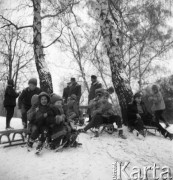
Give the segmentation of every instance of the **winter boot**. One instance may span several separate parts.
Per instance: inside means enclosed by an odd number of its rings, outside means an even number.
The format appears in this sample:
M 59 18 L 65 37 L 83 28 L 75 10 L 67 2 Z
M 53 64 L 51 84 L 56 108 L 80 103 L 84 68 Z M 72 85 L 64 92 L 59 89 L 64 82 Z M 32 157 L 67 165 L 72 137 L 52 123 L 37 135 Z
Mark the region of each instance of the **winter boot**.
M 170 138 L 168 139 L 173 140 L 173 134 L 172 134 L 168 132 L 166 132 L 164 137 L 166 138 Z
M 27 143 L 27 150 L 30 152 L 33 146 L 34 140 L 30 139 L 29 139 Z
M 145 134 L 144 130 L 140 130 L 139 133 L 141 135 L 144 137 L 145 137 Z
M 42 143 L 41 140 L 38 144 L 37 148 L 36 149 L 36 153 L 37 155 L 40 154 L 41 150 L 42 151 L 44 143 Z
M 95 131 L 95 133 L 94 137 L 99 137 L 99 133 L 97 128 Z
M 119 131 L 119 137 L 123 139 L 127 139 L 123 134 L 123 130 L 121 128 Z

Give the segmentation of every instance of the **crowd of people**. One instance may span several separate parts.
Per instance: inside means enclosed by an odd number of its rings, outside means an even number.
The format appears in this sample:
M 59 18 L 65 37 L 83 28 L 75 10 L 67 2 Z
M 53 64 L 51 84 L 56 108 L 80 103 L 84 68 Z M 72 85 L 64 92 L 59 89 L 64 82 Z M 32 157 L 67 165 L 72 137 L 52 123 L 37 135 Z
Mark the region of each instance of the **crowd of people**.
M 17 93 L 14 89 L 14 85 L 13 80 L 8 80 L 8 84 L 5 91 L 4 106 L 6 109 L 6 129 L 9 130 L 13 128 L 10 125 L 11 118 L 13 117 L 17 97 L 18 99 L 18 107 L 21 111 L 23 127 L 28 129 L 29 138 L 27 144 L 28 150 L 32 148 L 38 138 L 38 144 L 36 149 L 39 154 L 45 144 L 51 149 L 55 149 L 61 146 L 64 147 L 68 146 L 73 147 L 80 145 L 76 140 L 79 133 L 84 133 L 93 127 L 95 130 L 95 137 L 99 137 L 99 127 L 103 124 L 111 124 L 116 123 L 118 130 L 118 134 L 120 138 L 126 139 L 126 137 L 123 133 L 122 122 L 121 116 L 117 115 L 112 105 L 109 101 L 110 94 L 114 92 L 114 88 L 103 89 L 101 83 L 99 83 L 96 76 L 92 74 L 91 79 L 91 85 L 88 97 L 88 111 L 87 111 L 89 118 L 88 124 L 83 128 L 77 129 L 74 124 L 84 125 L 84 119 L 83 114 L 80 110 L 81 85 L 77 83 L 75 78 L 72 78 L 64 89 L 62 97 L 54 93 L 48 94 L 37 87 L 37 79 L 33 78 L 29 80 L 28 87 L 23 90 L 22 93 Z M 139 92 L 134 95 L 133 100 L 128 106 L 128 110 L 127 114 L 128 118 L 128 125 L 130 132 L 136 131 L 137 135 L 141 135 L 145 137 L 144 126 L 147 125 L 157 127 L 158 131 L 166 138 L 173 139 L 173 135 L 166 129 L 169 125 L 163 116 L 165 106 L 163 98 L 158 86 L 154 85 L 153 84 L 152 89 L 153 94 L 149 99 L 153 106 L 152 107 L 153 114 L 150 114 L 147 110 L 142 100 L 142 96 Z M 160 124 L 160 120 L 164 122 L 166 127 L 164 128 Z

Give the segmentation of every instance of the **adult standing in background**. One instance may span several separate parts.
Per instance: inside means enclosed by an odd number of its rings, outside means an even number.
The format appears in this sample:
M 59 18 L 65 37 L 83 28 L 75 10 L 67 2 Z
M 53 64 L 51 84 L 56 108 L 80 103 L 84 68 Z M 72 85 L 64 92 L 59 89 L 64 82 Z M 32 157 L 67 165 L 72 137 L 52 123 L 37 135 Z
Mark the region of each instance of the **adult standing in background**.
M 28 83 L 28 87 L 24 89 L 19 97 L 18 104 L 20 110 L 21 108 L 22 121 L 24 128 L 27 128 L 27 112 L 31 107 L 31 100 L 32 96 L 36 94 L 37 95 L 39 95 L 41 93 L 41 89 L 37 87 L 37 79 L 33 78 L 31 78 Z
M 63 99 L 65 104 L 67 104 L 68 96 L 69 98 L 70 87 L 71 83 L 69 81 L 67 84 L 67 87 L 64 88 L 63 93 Z
M 16 92 L 14 88 L 14 83 L 12 79 L 11 79 L 7 81 L 9 82 L 8 83 L 5 91 L 4 104 L 4 106 L 6 110 L 6 129 L 8 130 L 13 129 L 10 125 L 11 120 L 14 114 L 14 109 L 16 105 L 16 99 L 19 95 L 20 94 Z
M 80 85 L 77 83 L 75 78 L 71 78 L 71 85 L 69 89 L 69 93 L 68 97 L 69 97 L 74 94 L 77 96 L 77 100 L 78 104 L 79 104 L 81 96 L 81 85 Z
M 89 102 L 95 98 L 95 93 L 96 89 L 102 88 L 102 84 L 98 82 L 97 77 L 98 76 L 92 75 L 91 78 L 91 85 L 88 97 L 88 105 L 89 103 Z M 90 122 L 91 120 L 91 114 L 89 109 L 88 108 L 89 120 Z

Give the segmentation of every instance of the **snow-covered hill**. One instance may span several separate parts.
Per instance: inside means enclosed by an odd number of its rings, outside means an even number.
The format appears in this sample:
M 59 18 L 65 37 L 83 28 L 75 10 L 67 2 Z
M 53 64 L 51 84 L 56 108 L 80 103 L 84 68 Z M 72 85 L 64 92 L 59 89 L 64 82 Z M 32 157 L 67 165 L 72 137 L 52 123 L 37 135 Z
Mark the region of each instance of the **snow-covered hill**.
M 79 141 L 83 144 L 81 147 L 77 148 L 66 149 L 61 152 L 56 153 L 52 151 L 44 149 L 42 154 L 39 157 L 34 154 L 35 149 L 28 153 L 26 149 L 19 146 L 5 149 L 0 146 L 0 180 L 70 180 L 112 180 L 113 171 L 112 164 L 116 161 L 124 162 L 129 161 L 130 163 L 126 171 L 131 171 L 133 166 L 139 166 L 141 169 L 145 166 L 153 166 L 154 163 L 162 168 L 165 165 L 169 166 L 173 170 L 173 141 L 165 139 L 158 134 L 154 135 L 148 134 L 144 141 L 137 138 L 132 134 L 128 132 L 126 128 L 124 127 L 127 140 L 119 139 L 116 132 L 112 136 L 104 133 L 98 138 L 90 138 L 94 136 L 90 131 L 86 134 L 80 134 Z M 21 128 L 21 119 L 12 119 L 12 126 L 16 128 Z M 0 130 L 3 130 L 5 126 L 5 118 L 0 116 Z M 168 130 L 173 132 L 173 125 Z

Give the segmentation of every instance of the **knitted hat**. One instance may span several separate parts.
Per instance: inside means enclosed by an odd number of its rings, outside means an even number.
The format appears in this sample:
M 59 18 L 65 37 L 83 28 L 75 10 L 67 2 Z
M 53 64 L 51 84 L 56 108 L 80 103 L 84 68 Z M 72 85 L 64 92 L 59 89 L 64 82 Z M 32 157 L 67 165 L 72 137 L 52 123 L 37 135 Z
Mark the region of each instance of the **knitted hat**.
M 52 95 L 51 93 L 51 104 L 55 104 L 55 102 L 59 101 L 63 101 L 62 97 L 58 95 L 53 93 Z
M 139 92 L 138 92 L 134 94 L 134 99 L 142 97 L 141 93 Z
M 96 80 L 97 78 L 97 76 L 93 75 L 91 75 L 91 78 Z
M 72 81 L 76 81 L 76 79 L 72 77 L 71 80 Z
M 41 92 L 38 96 L 39 97 L 39 101 L 42 99 L 40 98 L 44 96 L 47 97 L 49 103 L 50 101 L 50 96 L 45 92 Z
M 9 79 L 8 81 L 8 85 L 13 86 L 14 86 L 14 83 L 12 79 Z
M 108 93 L 110 94 L 114 93 L 114 88 L 113 87 L 109 87 L 107 90 Z
M 32 107 L 33 105 L 37 105 L 39 101 L 39 96 L 35 94 L 35 95 L 32 96 L 31 101 L 31 102 Z
M 28 84 L 32 84 L 36 86 L 37 86 L 37 79 L 35 78 L 31 78 L 28 82 Z

